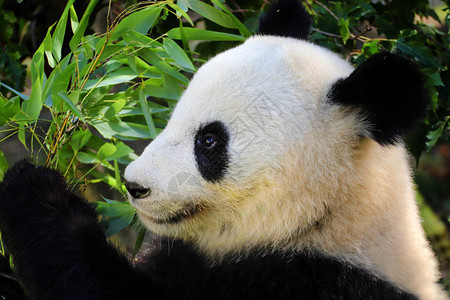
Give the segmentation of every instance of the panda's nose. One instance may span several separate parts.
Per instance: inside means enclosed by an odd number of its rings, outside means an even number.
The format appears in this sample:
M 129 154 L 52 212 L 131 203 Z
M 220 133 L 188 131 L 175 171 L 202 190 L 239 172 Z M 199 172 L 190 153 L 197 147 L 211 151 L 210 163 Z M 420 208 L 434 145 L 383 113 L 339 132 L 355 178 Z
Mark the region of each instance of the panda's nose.
M 149 188 L 146 188 L 139 184 L 135 182 L 126 182 L 125 184 L 126 188 L 131 196 L 138 199 L 147 197 L 150 195 L 151 191 Z

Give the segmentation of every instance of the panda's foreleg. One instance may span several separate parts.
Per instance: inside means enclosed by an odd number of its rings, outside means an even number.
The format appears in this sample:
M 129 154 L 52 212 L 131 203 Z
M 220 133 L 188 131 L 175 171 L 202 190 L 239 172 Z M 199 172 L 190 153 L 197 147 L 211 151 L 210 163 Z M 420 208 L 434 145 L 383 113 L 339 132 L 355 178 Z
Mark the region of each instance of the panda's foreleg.
M 13 257 L 15 273 L 28 295 L 33 299 L 136 299 L 151 291 L 153 296 L 165 296 L 163 288 L 152 289 L 150 280 L 142 273 L 132 268 L 126 258 L 114 247 L 108 243 L 103 232 L 98 223 L 98 217 L 92 205 L 81 199 L 70 191 L 62 175 L 58 172 L 22 161 L 8 170 L 0 187 L 0 226 L 6 245 Z

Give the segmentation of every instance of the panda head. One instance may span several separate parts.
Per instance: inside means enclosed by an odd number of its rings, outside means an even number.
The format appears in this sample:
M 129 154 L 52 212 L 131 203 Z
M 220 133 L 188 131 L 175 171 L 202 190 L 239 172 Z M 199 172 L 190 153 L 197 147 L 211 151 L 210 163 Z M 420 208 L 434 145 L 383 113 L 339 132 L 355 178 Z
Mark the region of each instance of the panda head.
M 248 39 L 244 44 L 219 54 L 200 68 L 179 101 L 166 128 L 125 171 L 130 198 L 144 224 L 155 233 L 189 241 L 209 252 L 222 252 L 255 247 L 278 247 L 305 239 L 310 231 L 319 228 L 338 206 L 342 206 L 361 182 L 357 167 L 362 164 L 367 151 L 381 152 L 402 146 L 402 138 L 415 122 L 425 114 L 428 99 L 421 74 L 408 60 L 391 53 L 376 54 L 355 69 L 346 61 L 337 55 L 306 40 L 309 30 L 309 18 L 299 1 L 287 0 L 273 5 L 261 20 L 259 34 Z

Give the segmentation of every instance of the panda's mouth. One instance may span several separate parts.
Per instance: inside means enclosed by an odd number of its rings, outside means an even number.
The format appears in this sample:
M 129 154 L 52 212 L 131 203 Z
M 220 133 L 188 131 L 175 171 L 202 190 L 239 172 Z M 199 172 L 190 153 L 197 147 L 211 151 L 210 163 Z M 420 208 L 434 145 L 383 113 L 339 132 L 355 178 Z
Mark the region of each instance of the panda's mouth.
M 151 219 L 154 223 L 161 224 L 175 224 L 192 217 L 200 212 L 204 209 L 204 205 L 195 204 L 197 205 L 192 205 L 184 207 L 183 209 L 177 212 L 167 216 L 163 218 L 155 217 L 151 217 L 147 215 L 147 217 Z

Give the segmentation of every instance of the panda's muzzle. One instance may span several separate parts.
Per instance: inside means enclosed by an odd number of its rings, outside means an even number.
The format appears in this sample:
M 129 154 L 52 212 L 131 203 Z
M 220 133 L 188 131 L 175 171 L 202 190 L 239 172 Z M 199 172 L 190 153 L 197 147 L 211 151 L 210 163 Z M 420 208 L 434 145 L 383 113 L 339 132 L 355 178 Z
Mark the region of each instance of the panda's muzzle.
M 126 188 L 129 193 L 133 198 L 138 199 L 144 198 L 148 197 L 151 193 L 151 189 L 143 187 L 143 186 L 135 182 L 126 182 L 125 185 Z
M 198 205 L 190 205 L 185 207 L 181 210 L 178 212 L 168 216 L 164 218 L 151 218 L 153 222 L 158 223 L 156 224 L 172 223 L 172 224 L 181 222 L 181 221 L 189 218 L 199 213 L 203 210 L 204 206 L 200 205 L 196 204 Z

